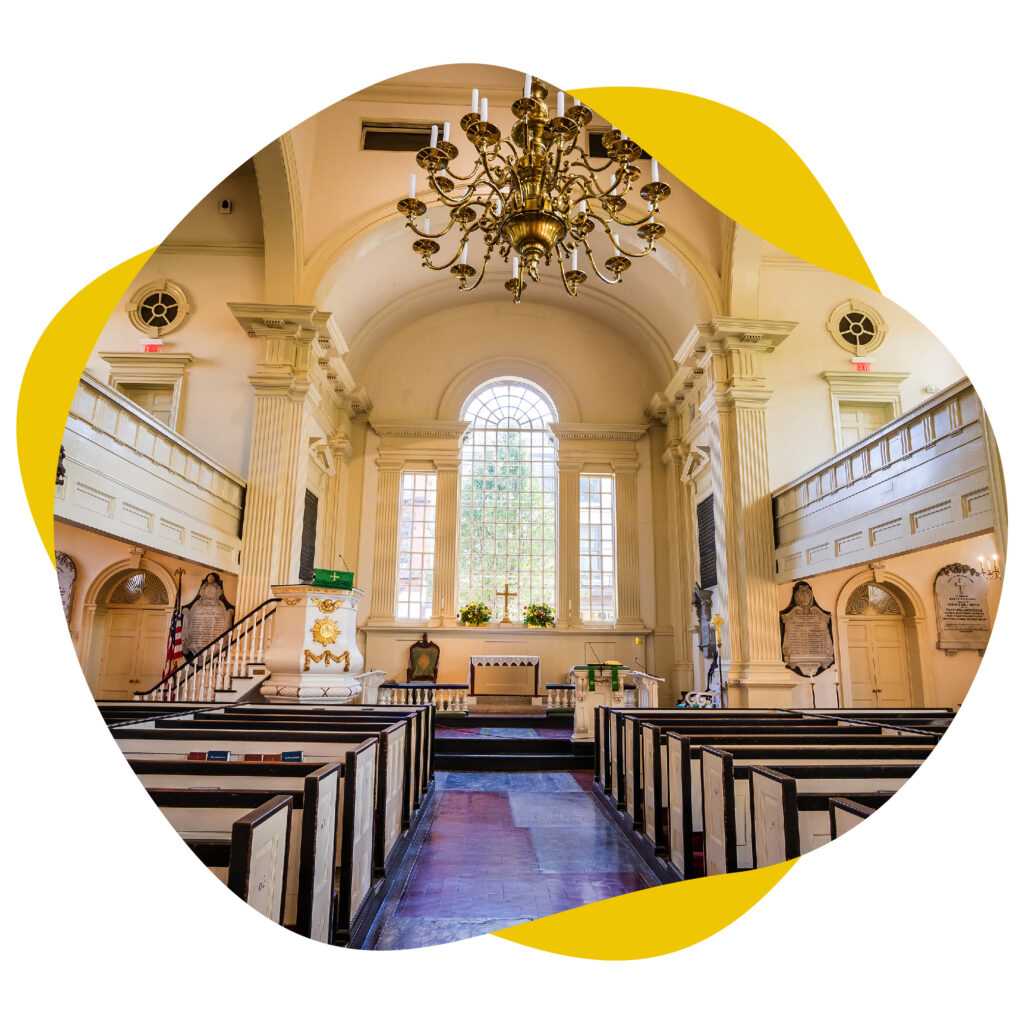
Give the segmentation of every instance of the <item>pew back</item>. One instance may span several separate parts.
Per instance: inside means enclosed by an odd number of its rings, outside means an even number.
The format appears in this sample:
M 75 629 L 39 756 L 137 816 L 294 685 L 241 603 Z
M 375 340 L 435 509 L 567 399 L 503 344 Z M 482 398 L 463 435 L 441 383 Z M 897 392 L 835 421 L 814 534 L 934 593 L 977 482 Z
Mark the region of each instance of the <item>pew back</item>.
M 231 853 L 227 886 L 237 895 L 267 917 L 279 924 L 283 923 L 293 797 L 276 795 L 234 822 L 231 829 Z

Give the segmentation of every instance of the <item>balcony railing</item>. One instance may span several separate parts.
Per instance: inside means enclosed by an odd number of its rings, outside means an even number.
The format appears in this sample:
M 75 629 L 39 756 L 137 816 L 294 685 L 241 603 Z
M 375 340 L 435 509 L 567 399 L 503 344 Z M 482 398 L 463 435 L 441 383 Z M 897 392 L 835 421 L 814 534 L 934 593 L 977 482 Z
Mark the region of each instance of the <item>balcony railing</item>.
M 964 378 L 773 493 L 777 578 L 781 582 L 836 569 L 982 532 L 993 527 L 992 501 L 978 397 L 971 383 Z
M 245 481 L 241 479 L 117 391 L 85 373 L 78 384 L 64 433 L 66 477 L 56 490 L 55 516 L 65 521 L 230 572 L 238 572 Z

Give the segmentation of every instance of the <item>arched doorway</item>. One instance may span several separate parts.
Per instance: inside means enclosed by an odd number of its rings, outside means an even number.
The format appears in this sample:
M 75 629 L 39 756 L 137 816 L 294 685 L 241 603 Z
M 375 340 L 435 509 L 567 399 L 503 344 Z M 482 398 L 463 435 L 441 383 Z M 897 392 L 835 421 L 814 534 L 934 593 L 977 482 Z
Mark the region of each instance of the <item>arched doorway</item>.
M 97 596 L 94 625 L 99 648 L 95 676 L 90 681 L 96 699 L 130 700 L 134 691 L 151 686 L 160 680 L 165 659 L 171 602 L 167 585 L 157 574 L 140 566 L 117 571 L 103 586 Z
M 924 611 L 917 596 L 910 587 L 889 574 L 874 571 L 858 575 L 848 582 L 839 595 L 837 617 L 839 625 L 840 681 L 844 706 L 852 708 L 899 707 L 921 706 L 927 703 L 928 683 L 922 643 L 925 625 Z

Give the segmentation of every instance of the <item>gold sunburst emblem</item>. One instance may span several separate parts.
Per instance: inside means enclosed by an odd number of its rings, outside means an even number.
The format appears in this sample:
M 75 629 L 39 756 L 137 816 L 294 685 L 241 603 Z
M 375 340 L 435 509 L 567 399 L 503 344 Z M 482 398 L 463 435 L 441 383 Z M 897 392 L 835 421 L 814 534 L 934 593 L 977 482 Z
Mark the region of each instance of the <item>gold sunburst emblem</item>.
M 325 617 L 315 621 L 311 631 L 313 640 L 322 645 L 327 646 L 334 642 L 340 634 L 341 630 L 339 624 L 333 619 L 329 617 Z

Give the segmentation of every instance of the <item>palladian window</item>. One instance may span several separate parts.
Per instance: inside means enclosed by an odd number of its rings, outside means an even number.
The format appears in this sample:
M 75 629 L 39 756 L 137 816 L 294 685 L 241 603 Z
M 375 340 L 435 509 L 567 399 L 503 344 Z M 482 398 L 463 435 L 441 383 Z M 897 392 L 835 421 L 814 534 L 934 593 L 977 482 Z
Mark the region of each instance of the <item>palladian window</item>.
M 556 443 L 547 426 L 558 418 L 552 402 L 536 387 L 514 378 L 491 382 L 469 398 L 461 417 L 471 423 L 463 443 L 460 485 L 459 558 L 459 604 L 478 599 L 489 603 L 493 613 L 500 613 L 504 603 L 496 601 L 496 592 L 508 586 L 517 596 L 509 602 L 510 617 L 518 621 L 520 607 L 532 602 L 556 603 L 557 522 Z

